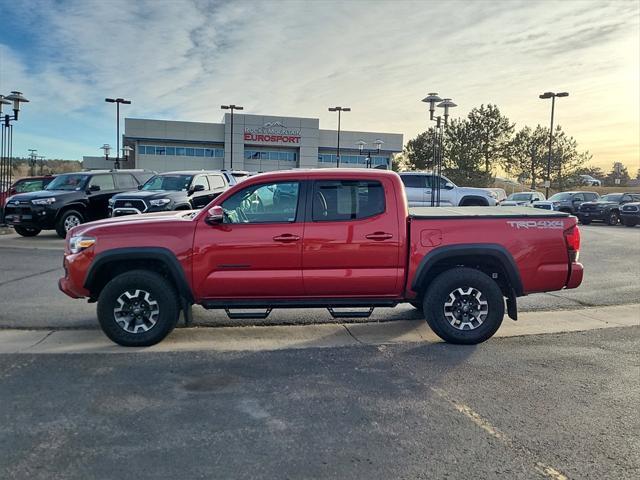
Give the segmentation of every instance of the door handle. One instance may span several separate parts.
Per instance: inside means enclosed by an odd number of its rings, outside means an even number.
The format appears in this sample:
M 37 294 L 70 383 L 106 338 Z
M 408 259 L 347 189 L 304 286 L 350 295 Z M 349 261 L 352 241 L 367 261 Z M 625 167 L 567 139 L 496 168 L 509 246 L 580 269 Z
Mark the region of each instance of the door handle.
M 365 236 L 365 238 L 376 241 L 380 241 L 387 240 L 393 238 L 393 235 L 389 233 L 383 232 L 374 232 L 376 233 L 369 234 Z
M 284 234 L 273 237 L 273 240 L 277 242 L 281 242 L 285 243 L 290 242 L 294 242 L 300 240 L 300 237 L 296 235 L 290 234 Z

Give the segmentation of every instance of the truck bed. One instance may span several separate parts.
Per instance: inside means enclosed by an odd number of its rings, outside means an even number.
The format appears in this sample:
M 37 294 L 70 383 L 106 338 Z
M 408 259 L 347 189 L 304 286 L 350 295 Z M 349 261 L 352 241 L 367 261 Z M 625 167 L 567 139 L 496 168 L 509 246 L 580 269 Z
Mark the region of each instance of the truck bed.
M 473 218 L 530 218 L 569 217 L 568 213 L 533 208 L 529 207 L 495 207 L 474 206 L 470 207 L 409 207 L 409 217 L 415 219 L 427 219 L 431 218 L 444 219 L 451 218 L 458 219 L 466 217 Z

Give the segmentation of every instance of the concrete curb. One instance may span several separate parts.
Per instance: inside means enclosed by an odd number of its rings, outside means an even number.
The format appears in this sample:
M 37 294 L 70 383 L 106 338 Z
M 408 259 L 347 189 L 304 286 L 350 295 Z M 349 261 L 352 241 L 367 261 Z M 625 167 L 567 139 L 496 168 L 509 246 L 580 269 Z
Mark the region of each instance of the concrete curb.
M 182 328 L 176 330 L 160 344 L 145 348 L 126 348 L 113 344 L 98 330 L 0 330 L 0 354 L 125 353 L 143 352 L 148 353 L 190 351 L 260 351 L 288 349 L 318 348 L 407 343 L 435 343 L 441 341 L 428 327 L 423 320 L 377 323 L 236 327 L 208 328 Z M 567 311 L 522 313 L 518 322 L 506 318 L 496 336 L 501 338 L 528 335 L 550 334 L 618 327 L 640 326 L 640 304 Z

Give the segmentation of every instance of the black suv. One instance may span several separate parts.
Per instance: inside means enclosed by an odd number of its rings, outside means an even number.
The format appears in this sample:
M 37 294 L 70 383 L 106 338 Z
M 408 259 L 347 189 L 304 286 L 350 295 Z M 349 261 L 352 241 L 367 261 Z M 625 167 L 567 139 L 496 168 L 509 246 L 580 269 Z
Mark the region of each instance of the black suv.
M 105 218 L 109 216 L 108 200 L 114 195 L 137 187 L 151 177 L 154 173 L 141 170 L 96 171 L 98 170 L 63 174 L 58 176 L 46 186 L 45 190 L 14 195 L 7 202 L 5 209 L 5 222 L 13 227 L 18 234 L 29 237 L 37 235 L 43 230 L 55 229 L 58 235 L 63 238 L 70 229 L 84 222 Z
M 603 221 L 612 226 L 618 224 L 620 217 L 620 207 L 625 204 L 640 201 L 640 193 L 612 193 L 603 196 L 596 201 L 590 202 L 585 202 L 581 204 L 577 215 L 583 225 L 587 225 L 594 221 Z
M 230 186 L 235 184 L 236 180 L 228 171 L 179 171 L 159 174 L 151 178 L 136 191 L 130 191 L 113 196 L 109 201 L 110 215 L 115 217 L 125 215 L 147 213 L 171 210 L 187 210 L 203 208 Z

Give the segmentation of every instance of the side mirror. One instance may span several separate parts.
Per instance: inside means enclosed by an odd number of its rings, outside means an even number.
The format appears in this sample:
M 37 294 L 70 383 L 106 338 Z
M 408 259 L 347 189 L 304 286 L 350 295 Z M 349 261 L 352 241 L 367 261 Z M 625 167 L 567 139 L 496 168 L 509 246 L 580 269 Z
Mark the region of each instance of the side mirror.
M 210 225 L 216 225 L 222 223 L 224 219 L 224 209 L 220 206 L 213 206 L 208 210 L 207 215 L 205 219 L 205 222 Z
M 450 182 L 446 182 L 445 187 L 445 189 L 450 190 L 454 189 L 454 185 Z
M 138 185 L 137 189 L 140 190 L 142 190 L 143 185 Z
M 196 193 L 196 192 L 200 192 L 205 190 L 205 188 L 203 185 L 199 184 L 200 185 L 196 185 L 191 188 L 189 193 L 190 195 Z
M 89 189 L 90 192 L 96 192 L 101 190 L 101 189 L 99 185 L 91 185 Z

